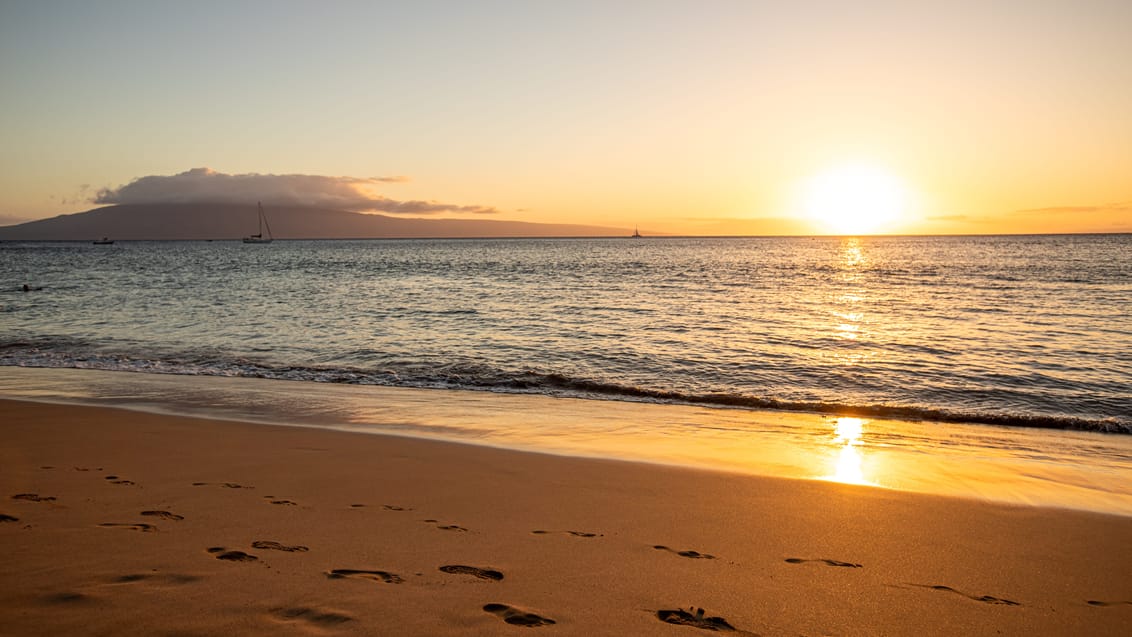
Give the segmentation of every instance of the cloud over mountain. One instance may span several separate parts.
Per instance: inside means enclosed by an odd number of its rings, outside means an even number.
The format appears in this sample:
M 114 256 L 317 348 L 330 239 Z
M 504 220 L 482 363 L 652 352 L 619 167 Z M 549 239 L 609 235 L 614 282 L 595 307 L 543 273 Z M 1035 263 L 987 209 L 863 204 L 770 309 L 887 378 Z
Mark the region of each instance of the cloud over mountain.
M 375 211 L 396 214 L 426 215 L 440 213 L 493 214 L 498 211 L 491 207 L 472 205 L 455 205 L 431 201 L 389 199 L 375 190 L 383 184 L 407 181 L 402 177 L 352 177 L 291 174 L 283 175 L 250 173 L 232 175 L 202 167 L 171 175 L 154 175 L 141 177 L 119 187 L 101 189 L 93 199 L 94 203 L 105 204 L 235 203 L 259 201 L 269 205 L 306 206 L 358 211 Z

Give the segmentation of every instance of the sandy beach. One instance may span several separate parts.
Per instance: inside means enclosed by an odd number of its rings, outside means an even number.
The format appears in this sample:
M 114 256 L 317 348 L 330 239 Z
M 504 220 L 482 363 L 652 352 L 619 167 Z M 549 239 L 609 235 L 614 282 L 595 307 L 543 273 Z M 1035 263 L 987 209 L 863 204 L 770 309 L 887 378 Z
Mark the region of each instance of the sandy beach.
M 563 457 L 407 438 L 188 418 L 111 409 L 0 400 L 3 568 L 0 572 L 1 633 L 16 635 L 94 634 L 133 635 L 292 634 L 459 635 L 471 634 L 694 635 L 712 631 L 767 635 L 1124 635 L 1132 623 L 1132 518 L 1047 508 L 1020 507 L 816 481 L 767 478 L 634 463 Z

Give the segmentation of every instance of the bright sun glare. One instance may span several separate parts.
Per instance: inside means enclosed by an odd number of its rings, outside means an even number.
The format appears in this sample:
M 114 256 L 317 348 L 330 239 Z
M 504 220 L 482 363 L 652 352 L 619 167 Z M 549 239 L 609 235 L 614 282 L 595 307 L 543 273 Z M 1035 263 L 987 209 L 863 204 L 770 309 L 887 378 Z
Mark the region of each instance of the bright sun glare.
M 817 222 L 828 231 L 843 234 L 866 234 L 884 230 L 886 226 L 899 219 L 906 213 L 907 195 L 903 184 L 890 173 L 880 168 L 865 164 L 851 164 L 831 169 L 814 177 L 806 183 L 804 194 L 804 211 L 809 218 Z

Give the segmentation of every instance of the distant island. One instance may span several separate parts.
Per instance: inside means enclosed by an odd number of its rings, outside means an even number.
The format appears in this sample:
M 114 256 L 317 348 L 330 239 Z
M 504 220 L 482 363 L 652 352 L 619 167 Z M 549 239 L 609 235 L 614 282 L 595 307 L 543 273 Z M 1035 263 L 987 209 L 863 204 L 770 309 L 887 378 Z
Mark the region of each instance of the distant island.
M 14 225 L 0 227 L 0 240 L 92 240 L 107 236 L 116 240 L 210 240 L 239 239 L 255 231 L 257 220 L 256 206 L 254 202 L 248 205 L 224 203 L 210 204 L 149 204 L 115 205 Z M 567 224 L 551 224 L 479 219 L 437 219 L 405 218 L 308 207 L 265 207 L 275 239 L 423 238 L 500 237 L 565 237 L 628 236 L 630 231 L 620 228 Z

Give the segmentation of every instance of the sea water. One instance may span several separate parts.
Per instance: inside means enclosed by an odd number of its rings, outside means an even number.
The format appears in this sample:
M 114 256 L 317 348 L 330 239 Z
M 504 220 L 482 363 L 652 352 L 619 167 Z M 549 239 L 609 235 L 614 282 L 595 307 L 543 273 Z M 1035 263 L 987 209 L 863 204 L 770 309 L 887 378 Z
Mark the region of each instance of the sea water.
M 0 243 L 0 397 L 96 404 L 222 418 L 436 438 L 535 451 L 648 461 L 1037 504 L 1132 514 L 1132 356 L 1132 235 L 1086 236 L 817 238 L 279 241 L 265 246 L 228 242 Z
M 805 411 L 841 415 L 1130 433 L 1132 429 L 1132 235 L 814 238 L 720 238 L 282 241 L 260 246 L 234 242 L 0 243 L 0 366 L 58 367 L 543 394 L 556 396 Z

